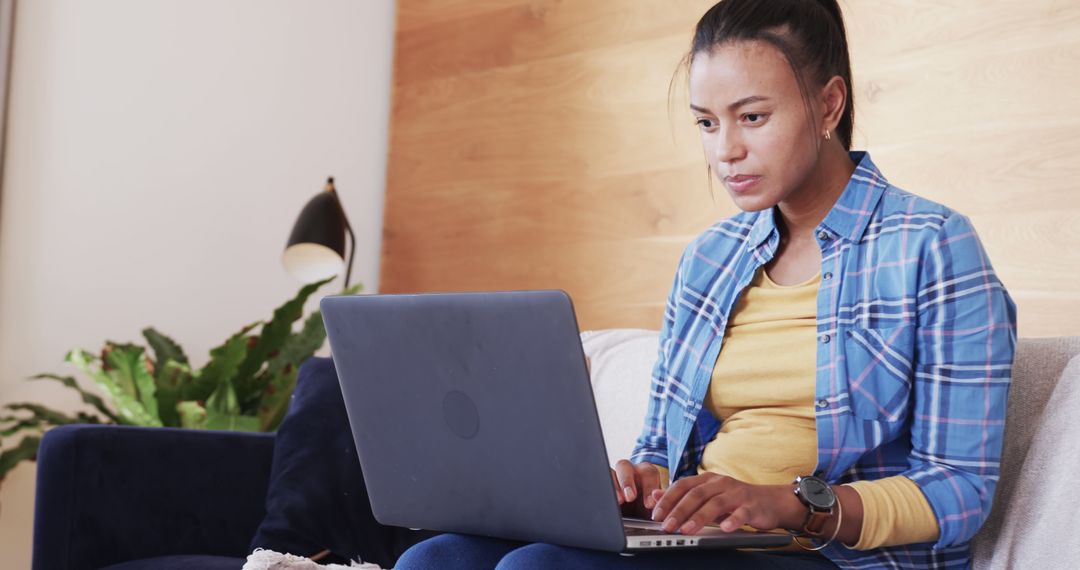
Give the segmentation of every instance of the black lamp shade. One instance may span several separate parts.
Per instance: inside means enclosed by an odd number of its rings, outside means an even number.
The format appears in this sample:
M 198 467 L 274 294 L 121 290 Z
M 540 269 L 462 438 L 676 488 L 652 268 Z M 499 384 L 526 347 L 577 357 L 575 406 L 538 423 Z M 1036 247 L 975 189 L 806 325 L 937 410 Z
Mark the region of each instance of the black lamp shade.
M 287 271 L 303 282 L 311 282 L 335 276 L 341 273 L 345 257 L 345 234 L 347 230 L 347 223 L 343 209 L 335 191 L 331 190 L 320 193 L 312 198 L 301 211 L 289 237 L 282 261 Z

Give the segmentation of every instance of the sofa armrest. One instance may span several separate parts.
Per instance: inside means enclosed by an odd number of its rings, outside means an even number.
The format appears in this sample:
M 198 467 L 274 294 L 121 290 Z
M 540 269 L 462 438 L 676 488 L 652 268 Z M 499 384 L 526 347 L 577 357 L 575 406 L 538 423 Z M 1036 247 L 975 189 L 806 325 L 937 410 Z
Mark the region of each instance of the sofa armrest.
M 265 502 L 273 452 L 274 434 L 262 434 L 121 426 L 75 425 L 56 427 L 46 433 L 39 449 L 33 544 L 33 569 L 90 569 L 125 561 L 172 554 L 198 554 L 245 557 L 250 541 L 265 514 Z

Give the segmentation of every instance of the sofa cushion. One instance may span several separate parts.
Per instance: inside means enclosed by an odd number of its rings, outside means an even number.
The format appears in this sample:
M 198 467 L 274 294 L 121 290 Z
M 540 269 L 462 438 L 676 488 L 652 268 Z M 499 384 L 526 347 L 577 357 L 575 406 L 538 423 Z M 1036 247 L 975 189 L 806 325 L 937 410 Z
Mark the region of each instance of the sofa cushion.
M 1080 422 L 1076 421 L 1076 411 L 1080 409 L 1080 337 L 1049 339 L 1022 339 L 1018 346 L 1007 415 L 1001 477 L 990 517 L 973 541 L 974 566 L 978 569 L 1047 568 L 1059 567 L 1063 555 L 1074 556 L 1077 542 L 1072 524 L 1080 507 L 1080 499 L 1075 492 L 1075 474 L 1080 472 L 1080 456 L 1070 450 L 1065 442 L 1080 442 Z
M 658 332 L 652 330 L 630 329 L 608 329 L 583 332 L 581 336 L 584 352 L 590 364 L 591 381 L 609 460 L 612 465 L 620 459 L 629 458 L 641 429 L 647 408 L 652 369 L 657 356 Z
M 249 552 L 259 548 L 310 557 L 328 549 L 332 554 L 319 561 L 342 563 L 358 559 L 390 568 L 402 550 L 427 535 L 379 525 L 372 515 L 334 364 L 331 359 L 314 357 L 307 360 L 300 369 L 289 409 L 276 434 L 270 485 L 266 500 L 266 516 L 251 543 Z

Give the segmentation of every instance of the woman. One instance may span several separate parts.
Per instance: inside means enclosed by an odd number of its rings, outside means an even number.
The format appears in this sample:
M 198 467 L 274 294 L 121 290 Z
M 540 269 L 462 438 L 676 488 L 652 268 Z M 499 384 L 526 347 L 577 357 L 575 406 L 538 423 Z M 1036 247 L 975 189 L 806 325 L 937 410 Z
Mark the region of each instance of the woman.
M 785 529 L 797 535 L 797 552 L 702 551 L 646 554 L 630 557 L 549 545 L 525 545 L 486 538 L 445 535 L 414 546 L 399 562 L 398 568 L 949 568 L 970 566 L 969 542 L 989 512 L 997 478 L 1015 338 L 1015 307 L 993 270 L 969 221 L 959 213 L 891 186 L 865 152 L 849 152 L 853 125 L 852 83 L 844 26 L 836 0 L 725 0 L 712 7 L 698 23 L 688 60 L 691 109 L 700 128 L 707 164 L 742 212 L 709 228 L 684 251 L 667 304 L 645 427 L 630 460 L 619 461 L 613 474 L 624 513 L 662 521 L 666 530 L 692 534 L 711 522 L 728 531 L 747 525 L 761 530 Z

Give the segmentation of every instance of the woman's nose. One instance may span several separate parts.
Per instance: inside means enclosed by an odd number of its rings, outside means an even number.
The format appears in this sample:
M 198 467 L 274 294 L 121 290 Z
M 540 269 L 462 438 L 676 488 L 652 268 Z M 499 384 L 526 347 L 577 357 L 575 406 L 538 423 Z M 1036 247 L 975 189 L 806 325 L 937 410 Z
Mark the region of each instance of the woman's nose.
M 733 128 L 726 128 L 717 133 L 717 137 L 715 149 L 715 157 L 717 161 L 723 163 L 736 161 L 745 157 L 746 150 L 737 129 Z

